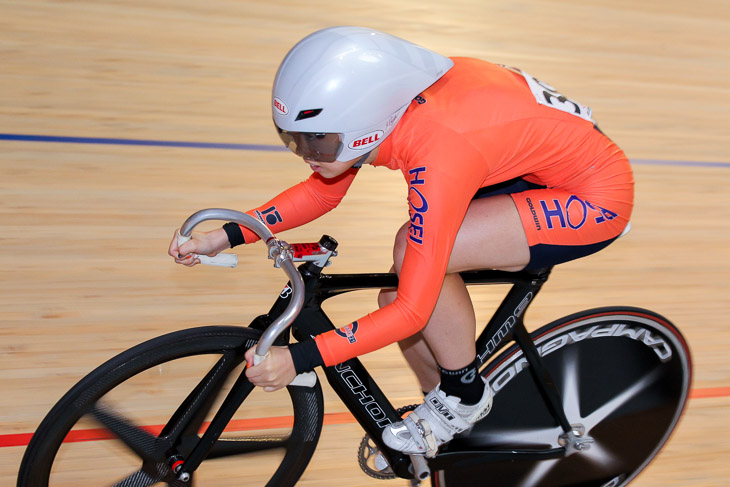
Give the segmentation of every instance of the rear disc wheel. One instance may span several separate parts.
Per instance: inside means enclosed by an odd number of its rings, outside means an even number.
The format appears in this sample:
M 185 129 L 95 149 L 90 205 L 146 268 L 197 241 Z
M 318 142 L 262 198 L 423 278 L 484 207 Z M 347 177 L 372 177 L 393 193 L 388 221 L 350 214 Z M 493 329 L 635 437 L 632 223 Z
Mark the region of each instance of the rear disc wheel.
M 657 314 L 637 308 L 604 308 L 582 312 L 560 319 L 531 334 L 544 363 L 562 396 L 564 408 L 569 421 L 582 436 L 582 449 L 568 448 L 568 454 L 560 458 L 541 460 L 531 459 L 483 463 L 435 472 L 434 485 L 447 486 L 475 485 L 474 481 L 481 478 L 489 486 L 582 486 L 613 487 L 626 485 L 655 457 L 676 426 L 686 403 L 691 381 L 691 360 L 686 341 L 672 324 Z M 527 362 L 519 348 L 513 345 L 489 363 L 482 373 L 495 391 L 494 406 L 489 415 L 475 426 L 468 438 L 454 440 L 442 451 L 487 450 L 547 450 L 565 446 L 565 435 L 545 406 L 529 372 Z

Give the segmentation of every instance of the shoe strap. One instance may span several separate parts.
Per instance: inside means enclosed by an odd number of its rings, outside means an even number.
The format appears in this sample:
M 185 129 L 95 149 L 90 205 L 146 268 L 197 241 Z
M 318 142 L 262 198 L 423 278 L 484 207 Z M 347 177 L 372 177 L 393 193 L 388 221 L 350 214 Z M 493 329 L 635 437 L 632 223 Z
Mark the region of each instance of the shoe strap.
M 403 424 L 416 443 L 420 454 L 424 454 L 428 457 L 433 457 L 437 452 L 437 441 L 427 421 L 422 419 L 413 411 L 410 415 L 403 420 Z
M 438 388 L 428 394 L 425 399 L 425 407 L 429 410 L 430 416 L 435 417 L 437 421 L 443 425 L 448 432 L 452 435 L 461 431 L 472 425 L 460 416 L 457 411 L 451 409 L 444 400 L 443 393 L 438 395 Z

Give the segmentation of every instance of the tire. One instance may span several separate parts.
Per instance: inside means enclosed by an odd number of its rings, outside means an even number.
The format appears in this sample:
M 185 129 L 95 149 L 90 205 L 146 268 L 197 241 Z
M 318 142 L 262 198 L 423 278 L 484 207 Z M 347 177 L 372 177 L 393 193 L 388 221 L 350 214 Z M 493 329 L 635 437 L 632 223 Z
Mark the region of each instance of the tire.
M 586 436 L 595 440 L 587 449 L 569 451 L 569 455 L 547 460 L 510 458 L 454 467 L 434 473 L 432 484 L 439 487 L 471 485 L 542 487 L 559 486 L 589 486 L 612 487 L 626 485 L 642 471 L 658 453 L 678 423 L 688 397 L 691 380 L 691 359 L 687 344 L 678 330 L 666 319 L 652 312 L 636 308 L 613 307 L 585 311 L 560 319 L 531 334 L 539 352 L 562 397 L 568 419 L 572 425 L 583 424 Z M 494 406 L 489 415 L 475 426 L 468 438 L 454 440 L 444 451 L 483 450 L 540 450 L 561 448 L 557 438 L 563 431 L 547 409 L 526 366 L 522 351 L 513 345 L 488 364 L 482 373 L 495 390 Z
M 233 383 L 243 373 L 244 352 L 257 342 L 261 332 L 244 327 L 202 327 L 172 333 L 141 344 L 113 358 L 93 371 L 69 391 L 52 409 L 39 426 L 30 442 L 20 466 L 17 487 L 109 485 L 141 487 L 155 485 L 185 486 L 198 485 L 242 485 L 293 486 L 301 476 L 316 448 L 323 422 L 323 399 L 319 381 L 313 388 L 293 387 L 267 394 L 243 380 L 244 388 L 251 391 L 205 459 L 186 484 L 176 480 L 170 465 L 189 454 Z

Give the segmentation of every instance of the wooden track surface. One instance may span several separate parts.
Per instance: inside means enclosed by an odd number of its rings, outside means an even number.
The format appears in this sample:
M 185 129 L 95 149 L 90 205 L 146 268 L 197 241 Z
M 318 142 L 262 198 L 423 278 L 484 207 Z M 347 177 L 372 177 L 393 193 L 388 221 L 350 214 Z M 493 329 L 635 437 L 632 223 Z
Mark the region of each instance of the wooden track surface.
M 584 308 L 615 304 L 642 306 L 666 315 L 684 331 L 695 357 L 694 395 L 681 425 L 661 455 L 634 484 L 642 486 L 727 486 L 730 449 L 729 281 L 730 215 L 730 6 L 725 0 L 653 0 L 411 1 L 366 0 L 350 6 L 328 2 L 213 0 L 208 2 L 154 0 L 78 1 L 0 0 L 0 134 L 279 145 L 270 120 L 269 95 L 274 72 L 288 48 L 304 35 L 329 25 L 357 24 L 384 30 L 448 55 L 472 56 L 521 67 L 592 107 L 600 125 L 635 161 L 637 200 L 632 232 L 603 253 L 559 267 L 527 317 L 532 327 Z M 243 323 L 265 310 L 282 286 L 282 277 L 265 259 L 260 245 L 240 250 L 241 270 L 177 267 L 165 253 L 173 232 L 190 213 L 209 206 L 248 209 L 307 176 L 308 169 L 287 152 L 0 140 L 0 486 L 12 486 L 24 447 L 8 445 L 32 431 L 57 399 L 84 374 L 106 359 L 136 343 L 173 330 L 197 325 Z M 333 272 L 385 271 L 389 266 L 391 238 L 406 216 L 404 182 L 384 169 L 365 169 L 339 209 L 308 226 L 282 236 L 289 241 L 311 241 L 328 232 L 341 242 Z M 354 458 L 362 430 L 335 415 L 324 430 L 321 446 L 300 484 L 308 486 L 362 486 L 379 484 L 359 471 Z M 395 405 L 415 402 L 419 391 L 394 346 L 363 357 Z M 330 312 L 339 324 L 350 321 L 375 307 L 373 294 L 333 302 Z M 499 297 L 499 290 L 479 291 L 475 297 L 478 314 L 486 319 Z M 345 411 L 331 391 L 325 390 L 328 414 Z

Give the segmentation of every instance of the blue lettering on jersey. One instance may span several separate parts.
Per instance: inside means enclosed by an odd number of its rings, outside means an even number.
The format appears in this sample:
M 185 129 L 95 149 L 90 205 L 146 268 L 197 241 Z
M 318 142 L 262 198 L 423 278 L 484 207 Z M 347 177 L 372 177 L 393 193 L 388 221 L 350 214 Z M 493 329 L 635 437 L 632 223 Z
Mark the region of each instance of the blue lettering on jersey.
M 618 216 L 618 214 L 582 199 L 574 195 L 570 195 L 564 206 L 557 198 L 551 201 L 541 200 L 539 202 L 546 220 L 547 228 L 552 230 L 556 225 L 562 228 L 570 227 L 572 229 L 577 230 L 584 226 L 589 215 L 589 210 L 599 214 L 593 218 L 597 225 L 612 220 Z M 534 213 L 532 202 L 528 198 L 527 202 L 533 212 L 533 216 L 539 231 L 540 229 L 539 220 Z
M 596 217 L 595 220 L 597 224 L 603 223 L 603 222 L 612 220 L 618 216 L 618 214 L 609 210 L 603 208 L 597 205 L 592 204 L 586 201 L 586 205 L 592 210 L 599 212 L 600 216 Z
M 586 203 L 577 197 L 572 194 L 566 203 L 566 215 L 568 216 L 567 221 L 569 227 L 573 229 L 579 229 L 584 225 L 587 218 L 587 207 Z M 579 205 L 580 210 L 580 214 L 583 216 L 581 220 L 575 224 L 570 220 L 570 214 L 571 204 L 575 204 Z M 575 208 L 572 214 L 575 214 Z
M 413 177 L 409 182 L 409 192 L 408 196 L 410 223 L 408 233 L 408 238 L 415 243 L 421 245 L 423 244 L 424 233 L 425 215 L 429 208 L 428 202 L 422 191 L 417 187 L 425 184 L 425 177 L 420 176 L 422 172 L 426 172 L 427 167 L 420 167 L 409 170 L 409 174 Z
M 540 201 L 546 220 L 548 229 L 554 228 L 553 218 L 558 218 L 558 222 L 561 228 L 565 228 L 566 224 L 565 219 L 561 205 L 559 200 L 553 198 L 554 209 L 548 209 L 548 203 L 544 200 Z
M 358 331 L 359 325 L 357 321 L 354 321 L 353 323 L 345 326 L 339 329 L 335 330 L 336 334 L 348 340 L 350 344 L 356 343 L 357 340 L 355 336 L 356 332 Z
M 536 230 L 540 231 L 541 230 L 541 226 L 540 221 L 537 215 L 537 213 L 531 199 L 530 198 L 526 198 L 526 202 L 527 202 L 533 218 L 536 228 Z
M 278 211 L 275 206 L 273 206 L 261 211 L 256 210 L 255 213 L 259 220 L 268 225 L 272 226 L 283 221 L 282 217 Z

